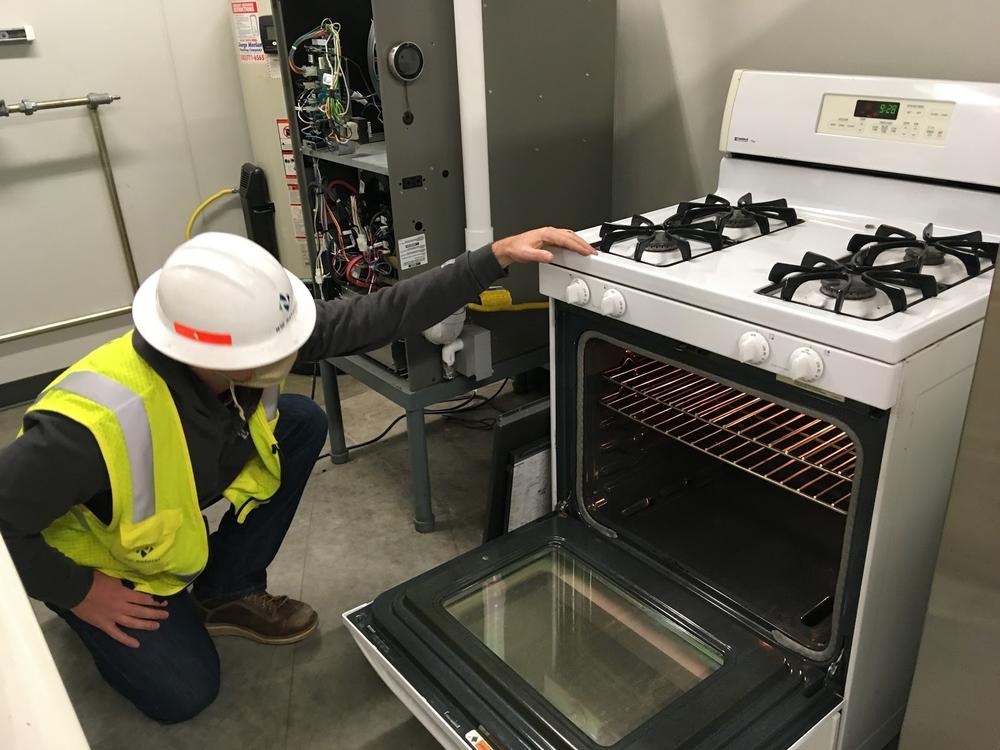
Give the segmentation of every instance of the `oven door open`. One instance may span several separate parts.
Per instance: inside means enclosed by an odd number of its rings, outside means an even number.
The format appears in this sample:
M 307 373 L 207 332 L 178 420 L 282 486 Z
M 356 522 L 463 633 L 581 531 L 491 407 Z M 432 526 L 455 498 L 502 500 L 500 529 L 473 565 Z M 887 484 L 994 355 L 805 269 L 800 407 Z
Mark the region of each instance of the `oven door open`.
M 887 420 L 886 412 L 775 380 L 774 375 L 587 311 L 554 302 L 555 495 L 560 511 L 398 586 L 344 618 L 353 635 L 378 671 L 444 744 L 459 748 L 706 750 L 710 748 L 834 750 L 838 711 Z
M 373 603 L 344 615 L 349 629 L 381 676 L 446 747 L 519 748 L 686 748 L 831 748 L 833 731 L 823 725 L 835 721 L 840 700 L 819 668 L 799 673 L 802 665 L 718 607 L 692 591 L 669 572 L 628 552 L 578 519 L 555 514 L 490 543 L 379 596 Z M 829 740 L 795 745 L 817 726 Z

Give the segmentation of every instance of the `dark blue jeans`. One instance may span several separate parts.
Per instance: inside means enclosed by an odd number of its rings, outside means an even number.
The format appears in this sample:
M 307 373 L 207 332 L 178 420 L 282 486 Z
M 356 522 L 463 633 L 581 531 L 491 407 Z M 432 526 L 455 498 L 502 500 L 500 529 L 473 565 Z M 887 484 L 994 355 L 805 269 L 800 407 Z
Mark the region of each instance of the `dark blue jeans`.
M 200 620 L 198 609 L 187 590 L 167 599 L 169 615 L 155 632 L 122 628 L 141 643 L 138 649 L 128 648 L 66 610 L 50 607 L 69 624 L 92 654 L 97 668 L 108 683 L 149 717 L 168 724 L 190 719 L 214 701 L 220 687 L 220 665 L 216 648 Z M 251 512 L 243 524 L 237 524 L 232 509 L 226 512 L 217 531 L 211 535 L 209 563 L 195 585 L 195 596 L 200 600 L 226 601 L 266 589 L 266 569 L 276 555 L 293 518 L 305 486 L 328 432 L 325 412 L 310 398 L 292 394 L 280 396 L 276 436 L 281 453 L 282 485 L 269 503 Z

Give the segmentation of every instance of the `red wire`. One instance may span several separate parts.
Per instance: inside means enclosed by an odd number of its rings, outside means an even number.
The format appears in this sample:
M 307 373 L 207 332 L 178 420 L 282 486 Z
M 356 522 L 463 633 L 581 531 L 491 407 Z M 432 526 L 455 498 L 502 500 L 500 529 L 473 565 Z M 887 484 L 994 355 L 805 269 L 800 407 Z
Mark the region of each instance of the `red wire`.
M 348 281 L 353 285 L 361 288 L 365 288 L 369 287 L 370 278 L 372 270 L 363 256 L 357 256 L 348 263 L 345 274 Z M 365 268 L 369 271 L 369 277 L 363 280 L 360 276 L 355 276 L 354 271 L 355 267 L 360 263 L 365 264 Z
M 358 189 L 349 183 L 343 180 L 339 179 L 335 179 L 327 182 L 327 187 L 332 188 L 336 186 L 340 186 L 346 188 L 355 195 L 358 195 Z

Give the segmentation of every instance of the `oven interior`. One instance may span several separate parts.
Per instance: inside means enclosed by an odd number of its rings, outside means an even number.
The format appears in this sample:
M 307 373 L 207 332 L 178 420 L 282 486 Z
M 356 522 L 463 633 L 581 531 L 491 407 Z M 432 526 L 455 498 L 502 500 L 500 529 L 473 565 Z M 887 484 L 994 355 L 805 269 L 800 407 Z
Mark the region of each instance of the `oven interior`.
M 811 650 L 820 651 L 829 643 L 849 509 L 855 492 L 858 448 L 850 433 L 833 421 L 679 365 L 594 336 L 583 343 L 580 400 L 581 497 L 590 520 L 617 533 L 620 538 L 666 564 L 740 614 L 782 633 Z

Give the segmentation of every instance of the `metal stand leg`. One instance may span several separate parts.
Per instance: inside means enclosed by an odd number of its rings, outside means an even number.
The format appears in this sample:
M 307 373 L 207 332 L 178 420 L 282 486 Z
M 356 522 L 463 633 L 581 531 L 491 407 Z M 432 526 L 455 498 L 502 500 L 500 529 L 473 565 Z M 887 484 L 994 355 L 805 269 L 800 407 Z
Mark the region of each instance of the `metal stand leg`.
M 325 405 L 328 417 L 331 452 L 331 461 L 335 464 L 343 464 L 349 461 L 349 454 L 346 444 L 337 376 L 335 368 L 326 361 L 322 361 L 319 365 L 324 395 Z
M 433 531 L 435 522 L 432 507 L 424 416 L 422 408 L 406 411 L 406 416 L 413 483 L 414 525 L 417 532 L 426 533 Z

